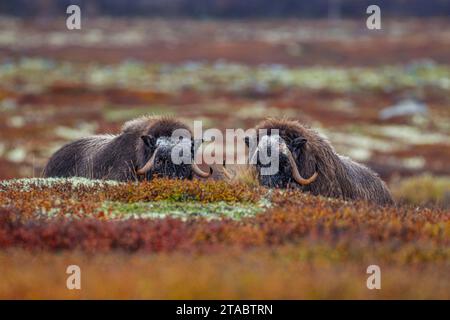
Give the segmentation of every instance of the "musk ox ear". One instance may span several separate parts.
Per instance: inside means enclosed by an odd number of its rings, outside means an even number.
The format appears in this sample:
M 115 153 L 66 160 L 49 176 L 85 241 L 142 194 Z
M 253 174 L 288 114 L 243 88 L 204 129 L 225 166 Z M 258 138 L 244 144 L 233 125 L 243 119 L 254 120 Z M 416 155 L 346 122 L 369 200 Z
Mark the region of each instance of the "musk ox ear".
M 298 151 L 307 143 L 307 139 L 306 139 L 302 137 L 297 137 L 299 138 L 295 138 L 292 142 L 292 148 L 295 150 L 293 151 Z
M 156 143 L 156 138 L 154 136 L 150 135 L 142 135 L 141 138 L 146 146 L 149 148 L 151 148 L 155 147 Z

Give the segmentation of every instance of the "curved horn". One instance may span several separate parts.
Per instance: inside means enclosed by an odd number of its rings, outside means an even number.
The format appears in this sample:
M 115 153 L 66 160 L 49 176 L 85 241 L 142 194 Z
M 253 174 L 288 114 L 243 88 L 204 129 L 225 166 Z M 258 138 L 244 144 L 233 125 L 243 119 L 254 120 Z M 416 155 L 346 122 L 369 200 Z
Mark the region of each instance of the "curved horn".
M 154 152 L 152 156 L 147 162 L 141 169 L 137 170 L 137 174 L 142 175 L 146 174 L 147 172 L 153 168 L 155 158 L 158 151 L 158 147 Z
M 212 173 L 213 172 L 211 167 L 209 167 L 209 172 L 205 172 L 201 170 L 195 162 L 193 162 L 192 165 L 193 172 L 199 176 L 203 178 L 205 178 L 209 177 Z
M 288 158 L 290 164 L 292 168 L 292 175 L 295 181 L 298 183 L 302 185 L 307 185 L 315 181 L 318 175 L 317 171 L 309 178 L 307 179 L 303 178 L 300 174 L 296 163 L 291 152 L 287 147 L 286 149 L 286 154 Z
M 201 170 L 195 162 L 195 155 L 194 158 L 192 162 L 192 169 L 194 173 L 203 178 L 205 178 L 209 177 L 212 173 L 212 169 L 213 168 L 209 167 L 209 172 L 205 172 Z
M 225 161 L 223 162 L 222 171 L 223 174 L 228 180 L 232 180 L 234 178 L 230 173 L 226 167 L 225 165 Z

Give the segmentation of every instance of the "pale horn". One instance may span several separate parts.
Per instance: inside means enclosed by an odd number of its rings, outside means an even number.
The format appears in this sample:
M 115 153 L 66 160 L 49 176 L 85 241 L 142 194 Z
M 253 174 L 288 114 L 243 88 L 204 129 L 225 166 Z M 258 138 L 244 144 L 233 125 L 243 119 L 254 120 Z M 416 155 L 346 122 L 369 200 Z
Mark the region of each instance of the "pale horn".
M 192 162 L 192 169 L 194 173 L 203 178 L 208 178 L 212 173 L 212 169 L 213 168 L 209 167 L 209 172 L 205 172 L 201 170 L 195 162 L 195 157 L 196 159 L 195 155 L 194 158 Z
M 142 175 L 146 174 L 148 171 L 152 169 L 154 165 L 154 161 L 157 153 L 158 151 L 158 147 L 154 152 L 152 156 L 142 168 L 137 171 L 137 174 Z
M 300 184 L 303 185 L 307 185 L 315 181 L 319 173 L 315 172 L 314 173 L 310 178 L 306 179 L 301 176 L 298 170 L 298 168 L 294 158 L 291 152 L 287 147 L 286 149 L 286 154 L 287 156 L 292 169 L 292 175 L 295 181 Z
M 231 173 L 230 173 L 226 167 L 226 165 L 225 161 L 223 162 L 222 171 L 223 175 L 229 180 L 232 180 L 234 178 Z

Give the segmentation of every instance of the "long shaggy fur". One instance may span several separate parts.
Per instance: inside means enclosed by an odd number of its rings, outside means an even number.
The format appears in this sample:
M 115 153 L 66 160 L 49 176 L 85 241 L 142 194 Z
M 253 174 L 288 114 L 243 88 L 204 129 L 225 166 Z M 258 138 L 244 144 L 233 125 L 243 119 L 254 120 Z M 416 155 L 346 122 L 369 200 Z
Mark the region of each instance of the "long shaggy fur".
M 151 151 L 146 148 L 140 136 L 151 135 L 156 138 L 165 136 L 170 137 L 175 129 L 185 129 L 191 132 L 189 128 L 183 123 L 177 120 L 171 118 L 149 117 L 142 117 L 125 123 L 120 134 L 116 135 L 98 135 L 85 138 L 72 142 L 64 146 L 55 153 L 50 159 L 44 170 L 43 175 L 46 177 L 69 177 L 76 176 L 97 179 L 106 179 L 122 181 L 137 180 L 136 170 L 144 166 L 146 162 L 151 156 Z
M 300 173 L 304 177 L 311 177 L 315 171 L 319 172 L 316 180 L 310 184 L 305 186 L 296 185 L 303 190 L 311 193 L 315 195 L 319 195 L 347 200 L 364 200 L 382 205 L 393 204 L 393 200 L 387 187 L 377 174 L 368 168 L 360 164 L 353 161 L 349 158 L 337 154 L 327 139 L 311 129 L 304 127 L 297 121 L 281 119 L 267 119 L 256 126 L 256 129 L 278 129 L 281 136 L 289 146 L 294 139 L 300 137 L 307 139 L 307 141 L 300 152 L 293 153 Z

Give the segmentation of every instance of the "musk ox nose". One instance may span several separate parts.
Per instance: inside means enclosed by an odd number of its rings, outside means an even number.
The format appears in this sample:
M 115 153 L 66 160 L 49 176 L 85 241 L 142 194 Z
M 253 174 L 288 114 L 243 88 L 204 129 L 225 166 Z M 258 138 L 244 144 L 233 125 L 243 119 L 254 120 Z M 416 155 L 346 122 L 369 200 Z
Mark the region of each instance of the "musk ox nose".
M 172 160 L 171 157 L 171 151 L 170 149 L 166 150 L 162 149 L 164 150 L 159 150 L 158 155 L 155 160 L 155 169 L 162 168 L 171 169 L 169 168 L 175 167 L 175 165 Z

